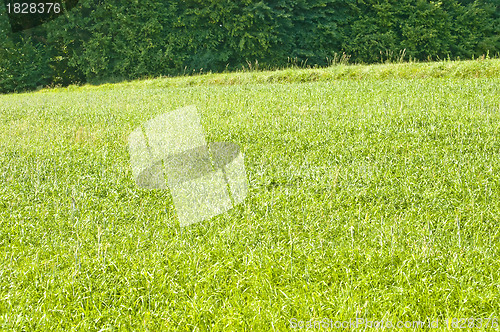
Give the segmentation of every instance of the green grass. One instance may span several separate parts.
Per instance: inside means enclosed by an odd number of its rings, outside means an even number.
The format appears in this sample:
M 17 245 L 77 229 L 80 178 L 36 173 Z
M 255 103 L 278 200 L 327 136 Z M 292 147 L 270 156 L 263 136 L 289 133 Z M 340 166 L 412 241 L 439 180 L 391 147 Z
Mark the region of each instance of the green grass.
M 7 330 L 250 330 L 289 330 L 291 319 L 356 319 L 400 321 L 455 318 L 498 318 L 500 311 L 500 76 L 487 70 L 461 76 L 450 71 L 441 78 L 421 73 L 437 71 L 440 63 L 334 67 L 322 70 L 326 73 L 345 70 L 374 79 L 319 80 L 312 82 L 274 82 L 268 77 L 312 77 L 321 69 L 228 74 L 139 81 L 113 85 L 74 87 L 0 96 L 0 328 Z M 126 138 L 135 127 L 161 113 L 192 104 L 197 105 L 208 140 L 237 142 L 244 150 L 250 193 L 243 204 L 210 220 L 183 228 L 178 226 L 170 193 L 158 190 L 140 190 L 132 180 Z M 477 65 L 500 69 L 498 59 L 455 64 L 461 73 Z M 414 70 L 413 79 L 401 79 Z
M 135 88 L 139 86 L 142 88 L 185 87 L 204 85 L 247 85 L 277 83 L 330 82 L 334 80 L 394 79 L 448 78 L 500 78 L 500 59 L 481 58 L 477 60 L 429 62 L 420 63 L 416 62 L 392 63 L 369 65 L 349 65 L 344 61 L 336 63 L 326 68 L 311 68 L 307 69 L 291 68 L 269 71 L 261 71 L 252 69 L 220 74 L 210 74 L 183 76 L 165 79 L 147 79 L 118 84 L 122 87 Z M 88 85 L 81 87 L 72 86 L 55 90 L 71 91 L 75 89 L 115 89 L 117 84 L 102 84 L 98 86 Z

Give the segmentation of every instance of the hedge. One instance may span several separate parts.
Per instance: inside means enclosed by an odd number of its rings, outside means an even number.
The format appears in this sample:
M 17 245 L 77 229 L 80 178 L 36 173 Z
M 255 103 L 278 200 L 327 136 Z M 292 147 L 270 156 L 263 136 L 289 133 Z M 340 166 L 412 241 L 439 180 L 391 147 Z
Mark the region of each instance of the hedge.
M 271 68 L 286 66 L 290 61 L 315 66 L 324 66 L 338 54 L 348 54 L 355 63 L 372 63 L 398 57 L 404 49 L 405 57 L 423 61 L 438 58 L 468 58 L 500 53 L 500 0 L 478 0 L 474 1 L 448 0 L 435 1 L 417 0 L 290 0 L 265 1 L 245 0 L 80 0 L 77 4 L 72 0 L 72 9 L 57 18 L 37 27 L 14 33 L 11 29 L 5 7 L 0 7 L 0 33 L 5 37 L 0 42 L 0 92 L 24 91 L 47 85 L 110 81 L 207 71 L 218 72 L 246 67 L 250 65 Z

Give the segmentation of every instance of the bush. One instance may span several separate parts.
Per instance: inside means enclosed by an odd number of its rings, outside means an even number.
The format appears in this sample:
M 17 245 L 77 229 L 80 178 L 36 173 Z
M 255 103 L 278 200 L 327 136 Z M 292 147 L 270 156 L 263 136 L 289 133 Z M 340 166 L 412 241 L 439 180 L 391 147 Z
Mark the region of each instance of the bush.
M 14 34 L 10 33 L 5 8 L 0 8 L 0 29 L 5 38 L 0 41 L 0 92 L 31 90 L 40 85 L 82 83 L 165 75 L 177 75 L 201 70 L 215 72 L 240 68 L 248 63 L 257 63 L 262 67 L 285 67 L 290 58 L 297 63 L 323 66 L 336 54 L 347 53 L 354 62 L 374 63 L 395 54 L 404 49 L 407 55 L 417 60 L 440 57 L 465 58 L 478 57 L 488 52 L 495 54 L 500 51 L 500 7 L 497 0 L 477 0 L 473 1 L 453 0 L 430 1 L 424 0 L 281 0 L 274 1 L 237 0 L 175 0 L 82 0 L 71 11 L 39 27 Z

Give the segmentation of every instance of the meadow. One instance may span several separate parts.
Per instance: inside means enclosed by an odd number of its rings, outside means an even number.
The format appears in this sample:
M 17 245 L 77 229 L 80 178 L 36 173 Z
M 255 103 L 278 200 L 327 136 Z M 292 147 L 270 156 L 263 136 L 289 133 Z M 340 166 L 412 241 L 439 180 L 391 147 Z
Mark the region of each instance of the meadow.
M 60 331 L 117 330 L 228 331 L 292 330 L 291 322 L 330 319 L 337 322 L 358 319 L 377 321 L 409 321 L 440 320 L 440 327 L 453 318 L 493 319 L 500 317 L 500 59 L 425 64 L 339 65 L 324 69 L 291 69 L 273 72 L 247 72 L 153 79 L 115 84 L 48 89 L 22 94 L 0 95 L 0 330 Z M 223 214 L 187 227 L 180 227 L 169 191 L 138 189 L 132 177 L 127 146 L 128 136 L 133 129 L 154 116 L 188 105 L 196 105 L 208 140 L 236 142 L 243 149 L 250 193 L 244 203 Z

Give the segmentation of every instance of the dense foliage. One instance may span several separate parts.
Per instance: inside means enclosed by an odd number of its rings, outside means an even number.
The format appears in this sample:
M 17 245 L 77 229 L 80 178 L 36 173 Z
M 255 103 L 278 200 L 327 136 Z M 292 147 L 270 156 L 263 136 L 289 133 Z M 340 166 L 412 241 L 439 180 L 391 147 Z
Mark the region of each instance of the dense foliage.
M 418 60 L 441 57 L 467 58 L 500 52 L 500 0 L 447 0 L 437 1 L 415 0 L 284 0 L 271 1 L 238 0 L 81 0 L 76 7 L 54 20 L 35 28 L 12 34 L 4 7 L 0 9 L 0 34 L 7 37 L 0 40 L 0 92 L 29 90 L 41 85 L 109 81 L 150 76 L 175 75 L 193 72 L 220 71 L 252 66 L 281 67 L 292 61 L 309 65 L 324 65 L 337 54 L 348 53 L 352 61 L 370 63 L 393 58 L 404 50 L 406 56 Z

